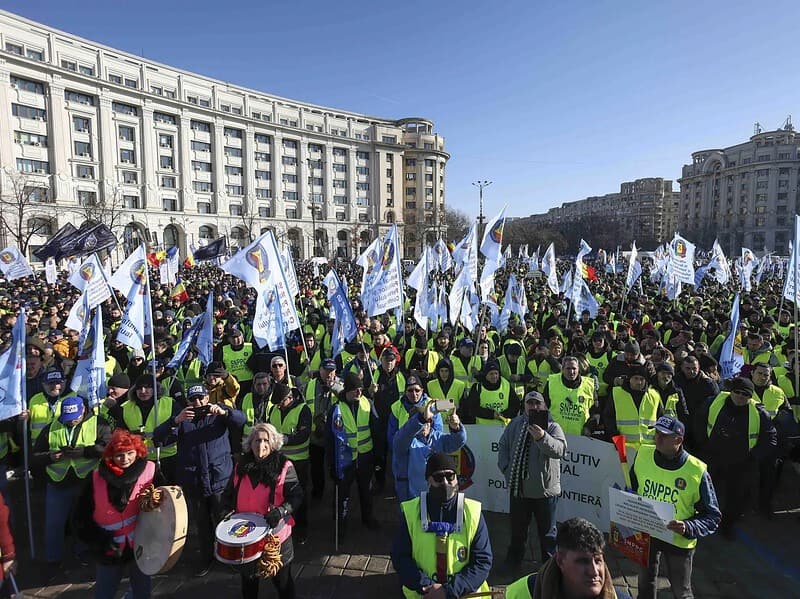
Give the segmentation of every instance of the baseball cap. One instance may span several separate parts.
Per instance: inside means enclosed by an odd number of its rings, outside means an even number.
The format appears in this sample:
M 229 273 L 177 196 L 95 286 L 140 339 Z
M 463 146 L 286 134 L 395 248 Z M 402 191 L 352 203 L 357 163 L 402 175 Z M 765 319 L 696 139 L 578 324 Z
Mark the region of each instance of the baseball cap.
M 672 435 L 678 435 L 685 436 L 685 427 L 683 423 L 676 418 L 668 416 L 660 416 L 652 428 L 663 434 Z
M 536 391 L 529 391 L 524 397 L 524 403 L 535 401 L 545 403 L 545 400 L 542 394 Z
M 194 385 L 189 388 L 187 394 L 187 398 L 190 399 L 194 397 L 203 396 L 207 395 L 207 388 L 203 385 Z
M 460 347 L 474 347 L 474 343 L 472 339 L 468 337 L 464 337 L 466 338 L 461 339 L 458 345 Z
M 321 367 L 324 369 L 334 371 L 336 370 L 336 364 L 334 360 L 332 359 L 326 359 L 321 362 Z
M 45 372 L 42 376 L 42 382 L 47 383 L 62 383 L 66 380 L 63 372 L 57 369 L 53 369 Z
M 83 400 L 77 396 L 70 396 L 62 400 L 61 405 L 61 413 L 58 420 L 63 423 L 67 423 L 75 421 L 83 415 L 84 407 Z

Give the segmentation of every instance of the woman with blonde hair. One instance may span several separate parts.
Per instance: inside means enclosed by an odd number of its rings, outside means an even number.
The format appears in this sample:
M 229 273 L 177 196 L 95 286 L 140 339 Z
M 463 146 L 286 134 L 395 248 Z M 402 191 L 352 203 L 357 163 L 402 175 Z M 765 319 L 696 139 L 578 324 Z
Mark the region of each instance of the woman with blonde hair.
M 294 467 L 289 459 L 280 451 L 283 445 L 283 436 L 271 424 L 257 423 L 243 442 L 242 451 L 233 476 L 223 496 L 223 505 L 234 512 L 252 512 L 262 514 L 273 533 L 281 541 L 280 552 L 282 567 L 271 577 L 280 599 L 293 599 L 295 595 L 294 582 L 291 571 L 291 562 L 293 558 L 293 548 L 291 533 L 294 520 L 291 515 L 303 502 L 303 492 Z M 259 587 L 259 573 L 253 569 L 258 562 L 251 562 L 252 568 L 246 568 L 241 572 L 242 594 L 243 599 L 257 599 Z

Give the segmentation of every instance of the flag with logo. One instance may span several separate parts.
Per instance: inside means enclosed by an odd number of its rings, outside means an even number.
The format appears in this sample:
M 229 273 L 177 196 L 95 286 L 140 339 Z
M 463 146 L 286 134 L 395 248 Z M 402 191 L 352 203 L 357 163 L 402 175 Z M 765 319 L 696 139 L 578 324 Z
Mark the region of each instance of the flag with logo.
M 455 270 L 455 276 L 458 277 L 463 268 L 467 268 L 469 272 L 469 279 L 474 285 L 477 281 L 478 273 L 478 254 L 476 242 L 476 226 L 474 222 L 466 235 L 454 248 L 451 254 Z
M 715 279 L 721 284 L 727 284 L 730 278 L 730 266 L 718 241 L 719 240 L 715 240 L 712 249 L 712 254 L 707 266 L 715 269 Z
M 800 216 L 796 215 L 795 217 L 794 238 L 795 242 L 791 248 L 789 261 L 787 265 L 783 291 L 783 297 L 789 301 L 800 304 L 800 285 L 796 284 L 795 280 L 800 270 L 800 256 L 798 256 L 797 247 L 798 234 L 800 236 Z
M 742 247 L 741 252 L 740 267 L 739 271 L 741 287 L 747 292 L 752 291 L 752 276 L 756 261 L 754 253 L 749 248 Z
M 763 278 L 771 266 L 772 257 L 770 253 L 766 253 L 759 261 L 758 268 L 755 279 L 756 285 L 760 285 Z
M 70 309 L 65 324 L 66 327 L 82 333 L 88 326 L 90 315 L 90 311 L 87 294 L 83 293 L 74 303 Z
M 130 293 L 132 287 L 136 285 L 143 285 L 148 274 L 147 260 L 144 248 L 141 245 L 129 255 L 117 269 L 117 270 L 109 279 L 109 283 L 113 288 L 118 290 L 127 297 Z
M 49 285 L 53 285 L 56 284 L 58 279 L 57 266 L 55 259 L 51 257 L 46 259 L 45 268 L 45 274 L 46 280 Z
M 573 298 L 574 308 L 575 315 L 580 315 L 584 310 L 588 310 L 591 318 L 595 318 L 597 315 L 599 304 L 589 288 L 585 280 L 579 277 L 576 277 L 579 286 L 576 294 Z
M 558 294 L 560 290 L 557 272 L 555 252 L 553 242 L 548 247 L 542 259 L 541 267 L 542 271 L 547 277 L 547 284 L 553 294 Z
M 0 421 L 6 420 L 20 414 L 25 408 L 24 402 L 26 395 L 26 361 L 25 357 L 26 341 L 26 312 L 22 307 L 12 330 L 10 347 L 0 356 Z
M 333 358 L 340 354 L 346 343 L 350 341 L 356 336 L 358 328 L 346 290 L 335 269 L 331 269 L 323 279 L 327 294 L 327 298 L 331 307 L 331 314 L 335 320 L 332 343 Z
M 442 272 L 445 272 L 453 266 L 453 261 L 451 257 L 450 252 L 445 242 L 440 237 L 433 247 L 433 252 L 437 269 Z
M 0 251 L 0 270 L 8 281 L 10 281 L 27 276 L 34 275 L 33 270 L 25 257 L 16 247 L 10 246 Z
M 734 297 L 732 304 L 730 316 L 730 328 L 727 337 L 723 343 L 720 355 L 720 360 L 721 374 L 723 379 L 729 379 L 734 377 L 740 372 L 744 365 L 744 353 L 742 343 L 741 332 L 739 329 L 739 292 Z
M 381 247 L 380 261 L 365 282 L 365 288 L 361 299 L 368 316 L 380 315 L 398 306 L 402 306 L 403 299 L 402 292 L 403 283 L 401 274 L 397 226 L 395 223 L 385 235 Z
M 91 254 L 81 265 L 77 270 L 69 279 L 69 282 L 83 293 L 87 295 L 90 308 L 93 308 L 103 302 L 111 296 L 108 280 L 100 262 L 96 254 Z
M 264 288 L 258 295 L 252 330 L 254 339 L 260 348 L 268 347 L 270 351 L 277 351 L 285 347 L 285 327 L 280 306 L 280 299 L 276 289 Z
M 667 276 L 672 278 L 679 282 L 694 286 L 695 276 L 694 260 L 695 252 L 695 245 L 690 242 L 676 232 L 669 248 L 669 256 L 667 268 Z
M 506 206 L 500 212 L 500 213 L 488 222 L 486 226 L 480 248 L 481 253 L 486 257 L 487 263 L 499 264 L 500 262 L 502 241 L 505 222 L 505 214 Z
M 44 261 L 52 257 L 57 261 L 67 255 L 61 253 L 61 244 L 63 240 L 72 236 L 78 230 L 72 223 L 65 223 L 45 244 L 33 251 L 34 255 L 41 260 Z
M 197 249 L 193 253 L 193 257 L 194 261 L 209 260 L 224 256 L 227 252 L 227 244 L 226 237 L 223 236 Z
M 290 249 L 287 245 L 279 255 L 288 286 L 289 292 L 293 298 L 299 296 L 299 287 L 293 259 Z
M 150 333 L 152 325 L 152 315 L 147 283 L 146 274 L 142 274 L 131 286 L 127 298 L 127 303 L 117 333 L 116 340 L 134 349 L 142 349 L 147 335 Z
M 107 389 L 105 371 L 105 363 L 106 359 L 103 342 L 102 310 L 96 308 L 91 326 L 84 332 L 82 341 L 79 346 L 77 361 L 71 384 L 71 389 L 86 401 L 90 408 L 98 406 L 106 397 Z

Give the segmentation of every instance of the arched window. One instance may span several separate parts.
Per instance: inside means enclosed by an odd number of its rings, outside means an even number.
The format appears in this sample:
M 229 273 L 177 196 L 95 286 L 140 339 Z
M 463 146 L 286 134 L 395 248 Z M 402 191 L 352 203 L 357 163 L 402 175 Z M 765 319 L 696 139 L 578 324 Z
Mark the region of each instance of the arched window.
M 169 248 L 171 247 L 178 246 L 179 242 L 179 234 L 178 230 L 174 225 L 170 224 L 165 227 L 163 234 L 163 239 L 165 247 Z
M 214 239 L 214 232 L 211 226 L 204 225 L 199 228 L 199 238 L 209 240 Z
M 386 222 L 391 224 L 394 223 L 394 212 L 390 210 L 391 211 L 387 211 L 385 221 L 386 219 Z

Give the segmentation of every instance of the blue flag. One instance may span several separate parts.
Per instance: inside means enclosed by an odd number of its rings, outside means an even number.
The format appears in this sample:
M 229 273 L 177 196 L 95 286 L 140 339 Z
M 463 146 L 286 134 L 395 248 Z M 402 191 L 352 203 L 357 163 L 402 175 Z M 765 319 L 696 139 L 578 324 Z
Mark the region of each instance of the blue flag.
M 349 444 L 344 426 L 341 410 L 341 405 L 337 402 L 334 406 L 331 422 L 331 428 L 334 439 L 334 445 L 335 449 L 334 453 L 335 469 L 337 476 L 340 480 L 344 478 L 344 470 L 353 463 L 352 453 L 352 449 Z
M 207 315 L 204 312 L 193 319 L 191 328 L 185 332 L 184 336 L 179 344 L 174 356 L 167 365 L 167 368 L 176 369 L 182 365 L 189 351 L 196 341 L 203 327 Z
M 741 370 L 744 365 L 744 357 L 742 345 L 741 334 L 739 330 L 739 294 L 737 293 L 733 300 L 730 317 L 730 329 L 721 349 L 720 360 L 721 374 L 723 379 L 729 379 L 735 377 Z
M 84 399 L 91 408 L 98 406 L 105 398 L 107 391 L 105 371 L 105 354 L 103 340 L 102 310 L 96 308 L 91 326 L 87 327 L 86 334 L 80 347 L 73 377 L 71 384 L 71 388 L 76 394 Z
M 213 361 L 213 327 L 214 323 L 213 308 L 213 292 L 210 292 L 207 300 L 207 304 L 202 327 L 199 332 L 196 342 L 198 353 L 198 358 L 205 367 Z
M 26 396 L 26 365 L 25 354 L 26 332 L 26 315 L 23 307 L 12 330 L 12 342 L 10 348 L 0 356 L 0 421 L 19 415 L 24 409 L 24 400 Z
M 358 327 L 345 289 L 335 270 L 331 269 L 323 280 L 327 290 L 327 297 L 331 306 L 331 314 L 335 320 L 333 340 L 333 356 L 338 355 L 346 342 L 351 341 L 356 335 Z
M 264 289 L 258 295 L 255 316 L 253 322 L 253 336 L 259 347 L 268 346 L 271 351 L 276 351 L 285 347 L 285 327 L 281 311 L 279 296 L 276 289 Z

